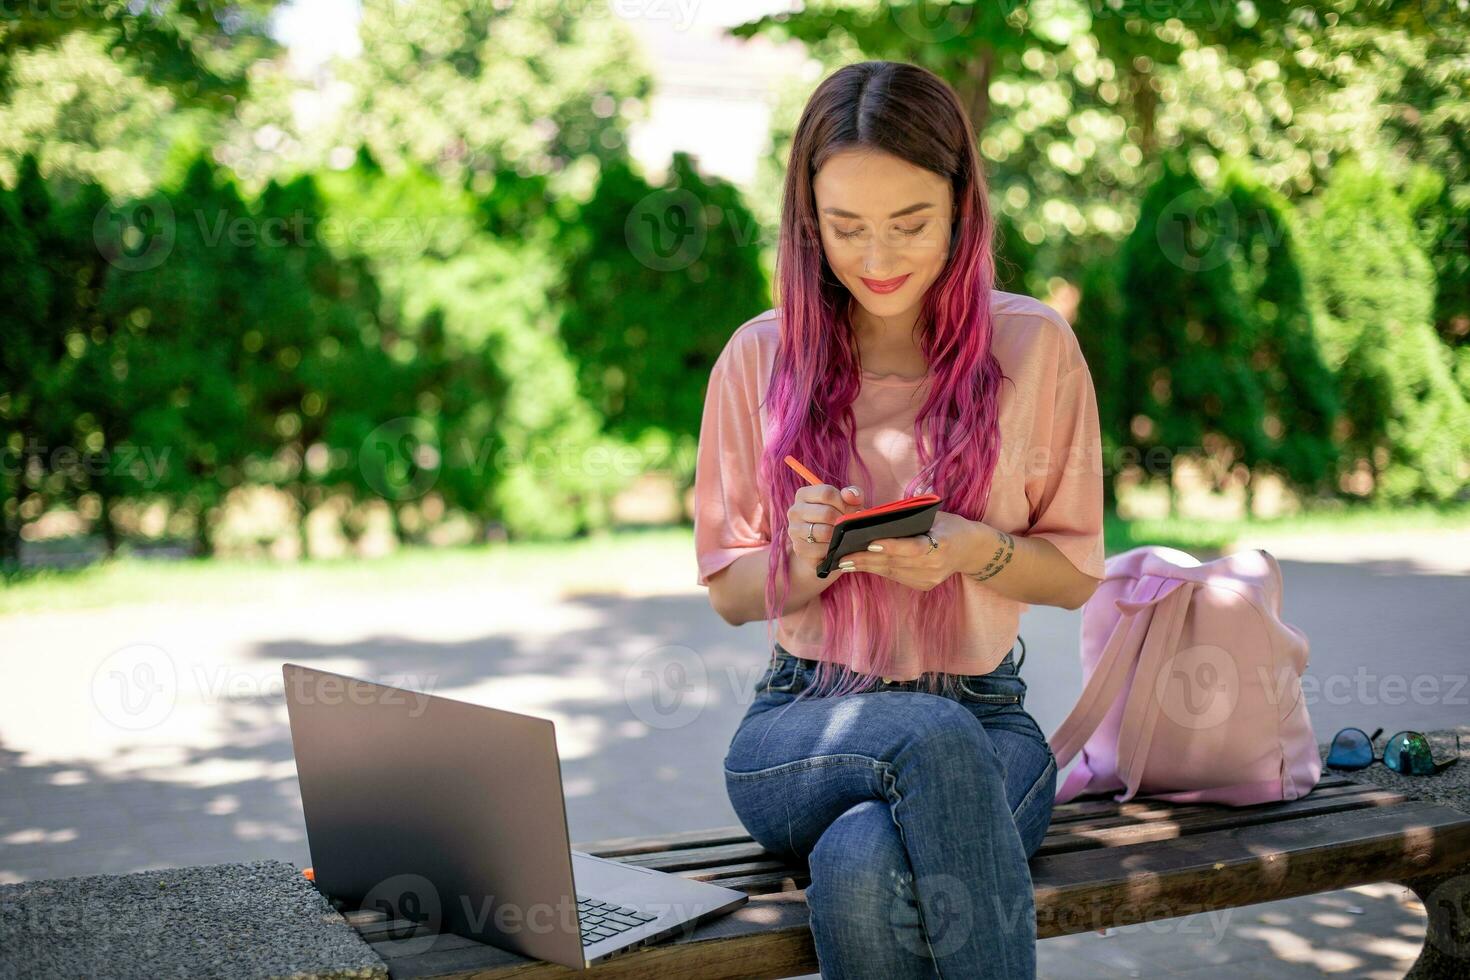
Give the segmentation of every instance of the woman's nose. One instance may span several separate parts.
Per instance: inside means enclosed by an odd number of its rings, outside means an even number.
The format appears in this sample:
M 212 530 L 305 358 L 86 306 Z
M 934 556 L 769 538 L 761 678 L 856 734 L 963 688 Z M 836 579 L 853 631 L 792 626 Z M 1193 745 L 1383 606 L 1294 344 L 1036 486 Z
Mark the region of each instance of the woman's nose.
M 863 262 L 864 274 L 877 278 L 882 278 L 884 272 L 889 268 L 888 257 L 888 249 L 881 244 L 875 243 L 864 252 Z

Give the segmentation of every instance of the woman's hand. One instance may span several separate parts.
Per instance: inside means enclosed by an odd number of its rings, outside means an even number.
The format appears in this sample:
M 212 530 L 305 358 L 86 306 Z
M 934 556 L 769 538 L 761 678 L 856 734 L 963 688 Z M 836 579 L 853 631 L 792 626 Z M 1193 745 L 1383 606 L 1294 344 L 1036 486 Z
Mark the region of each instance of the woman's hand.
M 792 504 L 787 513 L 790 551 L 813 574 L 826 555 L 836 521 L 846 514 L 862 509 L 860 488 L 851 486 L 839 489 L 832 485 L 821 484 L 799 486 Z M 808 531 L 815 537 L 815 542 L 807 542 Z
M 841 565 L 852 565 L 846 570 L 878 574 L 920 591 L 929 591 L 954 574 L 973 564 L 972 551 L 977 532 L 984 525 L 943 510 L 937 512 L 930 533 L 939 547 L 932 549 L 929 535 L 879 539 L 869 544 L 881 547 L 881 551 L 861 551 L 840 558 Z

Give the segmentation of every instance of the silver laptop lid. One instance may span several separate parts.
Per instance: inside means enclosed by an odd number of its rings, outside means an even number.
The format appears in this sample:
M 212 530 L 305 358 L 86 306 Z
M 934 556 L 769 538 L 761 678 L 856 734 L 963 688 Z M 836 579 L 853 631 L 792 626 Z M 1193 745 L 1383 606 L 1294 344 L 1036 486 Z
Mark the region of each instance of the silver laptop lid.
M 552 721 L 390 686 L 291 663 L 283 664 L 286 700 L 315 881 L 329 895 L 353 903 L 554 963 L 583 962 L 562 780 Z

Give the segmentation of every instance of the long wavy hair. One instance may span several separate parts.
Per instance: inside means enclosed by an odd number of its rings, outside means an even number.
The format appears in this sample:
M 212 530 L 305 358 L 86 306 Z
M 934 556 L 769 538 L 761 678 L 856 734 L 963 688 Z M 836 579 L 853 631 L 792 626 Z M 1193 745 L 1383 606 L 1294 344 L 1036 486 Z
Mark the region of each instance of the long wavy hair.
M 854 297 L 833 273 L 822 246 L 813 188 L 814 175 L 834 153 L 852 149 L 881 150 L 948 179 L 954 196 L 953 225 L 947 262 L 922 299 L 918 327 L 931 385 L 913 426 L 920 469 L 906 484 L 904 496 L 927 491 L 943 496 L 943 509 L 977 521 L 984 513 L 1000 449 L 999 390 L 1003 375 L 992 349 L 991 293 L 994 285 L 993 222 L 972 125 L 955 91 L 931 71 L 907 63 L 867 61 L 842 67 L 823 80 L 806 104 L 794 135 L 786 177 L 776 269 L 780 340 L 767 395 L 767 426 L 757 482 L 771 519 L 772 540 L 765 594 L 768 643 L 774 663 L 776 620 L 791 590 L 786 513 L 803 481 L 783 460 L 790 453 L 832 486 L 859 485 L 865 506 L 875 504 L 871 474 L 856 449 L 852 404 L 861 389 L 861 366 L 851 319 Z M 923 593 L 876 574 L 835 573 L 839 578 L 821 594 L 823 634 L 812 691 L 835 697 L 855 692 L 888 673 L 897 655 L 899 611 L 909 598 L 910 624 L 937 655 L 938 669 L 926 672 L 920 685 L 931 692 L 952 692 L 962 594 L 958 575 Z M 848 480 L 853 459 L 863 475 L 859 481 Z

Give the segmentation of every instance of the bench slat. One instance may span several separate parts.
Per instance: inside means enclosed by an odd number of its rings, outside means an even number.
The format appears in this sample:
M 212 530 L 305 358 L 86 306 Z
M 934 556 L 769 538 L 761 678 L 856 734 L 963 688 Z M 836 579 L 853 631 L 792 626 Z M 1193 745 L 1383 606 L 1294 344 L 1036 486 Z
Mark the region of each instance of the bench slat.
M 1120 803 L 1111 798 L 1111 794 L 1103 795 L 1092 794 L 1087 796 L 1078 797 L 1066 803 L 1056 805 L 1053 810 L 1052 826 L 1091 816 L 1127 815 L 1141 809 L 1148 810 L 1163 806 L 1183 807 L 1187 804 L 1172 804 L 1162 801 L 1143 799 L 1135 799 Z M 1332 788 L 1361 786 L 1366 785 L 1346 775 L 1333 773 L 1323 775 L 1312 789 L 1313 794 Z
M 1172 837 L 1232 824 L 1281 820 L 1363 806 L 1383 805 L 1402 800 L 1403 796 L 1370 785 L 1353 783 L 1320 789 L 1299 800 L 1237 808 L 1215 804 L 1177 805 L 1156 802 L 1106 817 L 1095 817 L 1050 828 L 1038 854 Z M 722 843 L 708 847 L 687 846 L 671 853 L 652 853 L 620 860 L 643 867 L 673 873 L 681 873 L 700 880 L 711 880 L 764 857 L 772 857 L 746 834 L 739 843 Z
M 1215 803 L 1175 803 L 1144 798 L 1137 798 L 1124 802 L 1093 800 L 1087 803 L 1085 813 L 1081 807 L 1073 811 L 1074 803 L 1055 806 L 1050 826 L 1054 828 L 1097 820 L 1108 820 L 1124 818 L 1143 818 L 1160 813 L 1167 813 L 1172 819 L 1188 813 L 1225 811 L 1238 812 L 1259 807 L 1283 806 L 1311 798 L 1364 792 L 1378 787 L 1371 784 L 1341 779 L 1321 780 L 1309 794 L 1294 801 L 1278 801 L 1256 804 L 1252 807 L 1236 807 Z
M 1038 854 L 1054 854 L 1094 847 L 1114 847 L 1143 842 L 1176 838 L 1226 827 L 1274 823 L 1322 814 L 1402 803 L 1405 799 L 1402 795 L 1388 790 L 1370 790 L 1332 795 L 1330 791 L 1320 796 L 1315 794 L 1287 803 L 1235 809 L 1222 808 L 1193 812 L 1176 816 L 1165 811 L 1144 821 L 1115 820 L 1065 825 L 1055 833 L 1049 831 Z
M 1086 833 L 1050 832 L 1032 860 L 1034 864 L 1042 856 L 1099 848 L 1110 849 L 1156 841 L 1175 840 L 1188 835 L 1228 828 L 1267 824 L 1373 806 L 1391 806 L 1404 802 L 1404 796 L 1385 790 L 1366 789 L 1362 792 L 1317 798 L 1309 797 L 1284 804 L 1234 810 L 1225 809 L 1200 813 L 1178 820 L 1157 816 L 1145 822 L 1098 828 Z M 750 864 L 722 865 L 681 872 L 694 879 L 715 881 L 727 887 L 763 892 L 788 887 L 784 882 L 795 881 L 802 888 L 810 879 L 803 866 L 781 862 L 764 870 Z M 739 877 L 730 879 L 731 872 Z
M 1445 870 L 1463 861 L 1470 850 L 1470 816 L 1438 804 L 1404 803 L 1215 831 L 1167 841 L 1039 856 L 1031 864 L 1040 938 L 1309 894 Z
M 663 871 L 684 871 L 705 867 L 720 860 L 747 860 L 765 853 L 741 826 L 677 834 L 677 846 L 666 849 L 640 845 L 637 838 L 613 838 L 574 844 L 575 849 L 606 858 L 630 859 L 628 863 Z M 1138 799 L 1121 804 L 1114 801 L 1092 801 L 1084 815 L 1074 811 L 1070 820 L 1055 817 L 1076 803 L 1057 805 L 1048 835 L 1076 829 L 1062 826 L 1080 821 L 1118 821 L 1120 825 L 1163 816 L 1175 821 L 1182 821 L 1201 814 L 1238 814 L 1272 807 L 1280 818 L 1291 817 L 1295 807 L 1337 797 L 1361 797 L 1368 798 L 1371 794 L 1385 792 L 1372 785 L 1339 778 L 1322 780 L 1312 792 L 1302 799 L 1247 808 L 1228 807 L 1218 804 L 1172 804 Z M 670 838 L 662 836 L 651 840 L 663 841 Z
M 741 842 L 751 839 L 741 825 L 730 825 L 694 831 L 674 832 L 648 837 L 618 837 L 576 842 L 571 845 L 573 849 L 610 858 L 647 854 Z M 1153 810 L 1160 806 L 1182 806 L 1145 800 L 1136 800 L 1119 803 L 1109 797 L 1099 798 L 1095 795 L 1083 797 L 1053 807 L 1052 826 L 1085 817 L 1127 815 L 1140 810 Z M 1322 777 L 1313 789 L 1314 794 L 1333 787 L 1361 787 L 1365 785 L 1341 774 L 1330 774 Z

